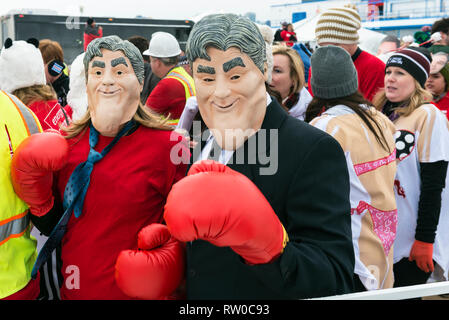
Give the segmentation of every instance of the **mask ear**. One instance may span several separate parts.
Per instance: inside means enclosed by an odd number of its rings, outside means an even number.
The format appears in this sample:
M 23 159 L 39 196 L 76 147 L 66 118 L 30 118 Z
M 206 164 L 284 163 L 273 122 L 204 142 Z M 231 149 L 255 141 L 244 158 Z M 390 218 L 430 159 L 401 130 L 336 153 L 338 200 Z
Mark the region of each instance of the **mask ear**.
M 35 38 L 30 38 L 25 42 L 27 42 L 34 45 L 37 48 L 39 48 L 39 40 Z
M 264 75 L 264 81 L 267 82 L 268 80 L 268 65 L 266 61 L 264 64 L 264 72 L 263 77 Z
M 10 48 L 13 44 L 13 42 L 11 38 L 7 38 L 5 41 L 4 45 L 5 49 L 6 49 Z

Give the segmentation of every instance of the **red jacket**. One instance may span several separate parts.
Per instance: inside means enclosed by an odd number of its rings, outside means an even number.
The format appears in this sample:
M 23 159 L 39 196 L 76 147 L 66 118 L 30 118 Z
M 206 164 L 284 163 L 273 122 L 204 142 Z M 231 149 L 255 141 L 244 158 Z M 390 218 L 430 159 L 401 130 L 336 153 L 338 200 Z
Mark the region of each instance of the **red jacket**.
M 446 95 L 437 102 L 434 102 L 435 105 L 445 114 L 449 121 L 449 92 L 447 92 Z
M 57 100 L 50 100 L 48 101 L 37 101 L 30 104 L 28 106 L 36 115 L 39 120 L 42 127 L 44 131 L 48 129 L 54 129 L 60 131 L 62 126 L 68 126 L 72 121 L 72 116 L 73 112 L 70 106 L 61 107 Z
M 292 47 L 294 44 L 294 42 L 289 42 L 292 41 L 297 41 L 296 34 L 295 32 L 291 32 L 286 30 L 284 30 L 281 32 L 281 36 L 284 42 L 285 41 L 286 41 L 286 45 L 290 47 Z
M 158 113 L 162 115 L 167 116 L 170 114 L 171 119 L 179 119 L 184 109 L 186 102 L 186 95 L 184 86 L 178 80 L 170 78 L 163 78 L 157 85 L 153 90 L 149 96 L 146 102 L 146 106 Z
M 97 38 L 101 38 L 103 35 L 103 31 L 101 28 L 97 28 L 98 32 L 97 34 L 94 32 L 84 32 L 84 51 L 86 51 L 86 49 L 89 43 L 95 39 Z

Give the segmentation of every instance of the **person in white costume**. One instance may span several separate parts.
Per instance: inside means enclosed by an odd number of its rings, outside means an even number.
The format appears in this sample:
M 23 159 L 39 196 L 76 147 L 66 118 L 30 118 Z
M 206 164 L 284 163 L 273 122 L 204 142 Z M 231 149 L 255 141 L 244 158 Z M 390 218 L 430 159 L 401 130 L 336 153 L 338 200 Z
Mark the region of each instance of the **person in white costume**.
M 394 191 L 394 183 L 396 171 L 396 160 L 394 134 L 395 130 L 394 124 L 384 115 L 373 107 L 358 90 L 358 81 L 357 72 L 349 54 L 340 47 L 330 45 L 318 48 L 311 58 L 312 70 L 311 86 L 315 95 L 306 112 L 306 121 L 333 136 L 340 144 L 345 153 L 350 180 L 350 192 L 352 236 L 356 260 L 354 274 L 355 291 L 363 291 L 389 288 L 393 288 L 393 243 L 396 235 L 397 213 Z
M 374 98 L 375 107 L 382 111 L 392 120 L 396 127 L 396 141 L 398 168 L 395 186 L 396 199 L 398 208 L 398 224 L 396 240 L 394 244 L 394 261 L 395 287 L 425 284 L 434 271 L 440 280 L 448 280 L 449 258 L 449 197 L 447 171 L 449 156 L 449 124 L 443 113 L 434 105 L 429 103 L 433 97 L 423 89 L 429 74 L 432 59 L 428 49 L 417 47 L 408 47 L 397 52 L 386 62 L 385 89 Z

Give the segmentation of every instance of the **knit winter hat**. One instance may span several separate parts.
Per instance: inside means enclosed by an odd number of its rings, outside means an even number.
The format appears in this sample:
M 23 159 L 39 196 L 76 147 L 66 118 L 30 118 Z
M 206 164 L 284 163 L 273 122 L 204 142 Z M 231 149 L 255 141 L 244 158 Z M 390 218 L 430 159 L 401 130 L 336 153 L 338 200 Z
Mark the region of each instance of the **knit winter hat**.
M 358 80 L 357 71 L 349 54 L 347 51 L 337 46 L 330 45 L 328 46 L 318 48 L 311 57 L 311 67 L 312 71 L 311 84 L 314 96 L 324 99 L 330 99 L 344 97 L 348 96 L 354 93 L 358 90 Z
M 30 39 L 26 41 L 12 41 L 9 37 L 5 42 L 0 55 L 0 89 L 5 91 L 11 93 L 18 89 L 29 87 L 35 85 L 46 85 L 43 57 L 38 47 L 40 43 L 35 39 Z
M 430 67 L 432 59 L 430 52 L 426 48 L 420 47 L 408 47 L 406 48 L 394 53 L 387 61 L 385 71 L 389 66 L 394 66 L 402 68 L 418 81 L 423 88 L 428 77 L 430 72 Z
M 361 19 L 356 10 L 348 7 L 342 7 L 340 8 L 332 8 L 322 13 L 317 22 L 315 32 L 316 40 L 318 44 L 330 42 L 330 43 L 349 44 L 359 43 L 359 36 L 358 31 L 361 27 Z

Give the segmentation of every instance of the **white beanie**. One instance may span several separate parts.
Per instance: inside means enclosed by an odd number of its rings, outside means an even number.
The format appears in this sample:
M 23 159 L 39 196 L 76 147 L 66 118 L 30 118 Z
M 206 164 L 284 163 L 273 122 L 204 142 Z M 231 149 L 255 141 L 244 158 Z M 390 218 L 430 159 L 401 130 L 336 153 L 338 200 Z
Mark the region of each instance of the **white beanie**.
M 326 43 L 351 44 L 358 43 L 359 39 L 358 31 L 361 27 L 361 19 L 357 11 L 349 7 L 342 7 L 340 8 L 332 8 L 322 13 L 317 22 L 315 33 L 317 44 Z
M 82 53 L 75 58 L 70 67 L 70 74 L 69 91 L 67 95 L 67 104 L 72 108 L 73 112 L 72 118 L 74 121 L 79 120 L 84 116 L 87 110 L 88 104 L 87 94 L 86 89 L 86 79 L 84 66 L 83 61 L 85 53 Z
M 0 55 L 0 89 L 5 91 L 11 93 L 18 89 L 24 88 L 36 85 L 46 85 L 46 80 L 42 55 L 38 47 L 38 42 L 36 39 L 25 41 L 12 41 L 9 37 L 5 42 Z

